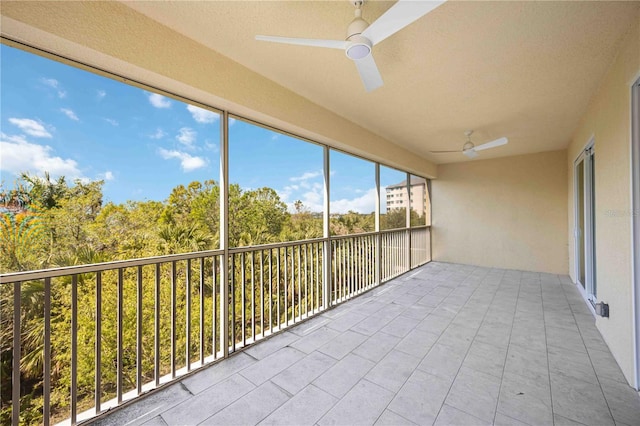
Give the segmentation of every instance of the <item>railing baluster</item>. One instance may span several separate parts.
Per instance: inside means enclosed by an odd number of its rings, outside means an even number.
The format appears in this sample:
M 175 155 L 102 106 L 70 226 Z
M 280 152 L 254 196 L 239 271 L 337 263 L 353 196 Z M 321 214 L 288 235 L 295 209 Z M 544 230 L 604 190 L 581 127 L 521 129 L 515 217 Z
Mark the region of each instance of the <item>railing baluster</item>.
M 276 251 L 277 251 L 276 263 L 277 285 L 276 289 L 277 303 L 277 312 L 278 322 L 277 326 L 279 330 L 281 327 L 281 313 L 280 304 L 281 306 L 280 299 L 280 257 L 281 249 L 277 247 Z
M 265 312 L 264 289 L 264 269 L 263 271 L 264 265 L 264 251 L 260 250 L 259 254 L 260 270 L 260 332 L 262 337 L 264 337 L 264 319 Z
M 142 272 L 142 266 L 138 266 L 137 273 L 137 310 L 136 314 L 137 318 L 136 343 L 136 386 L 138 395 L 142 394 L 142 337 L 143 325 L 142 321 L 143 317 L 142 304 L 143 277 Z
M 310 300 L 311 314 L 315 313 L 315 287 L 315 281 L 314 283 L 315 272 L 316 260 L 314 256 L 314 248 L 315 244 L 311 243 L 309 246 L 309 249 L 311 261 L 309 262 L 310 268 L 310 281 L 311 279 L 310 288 Z
M 318 311 L 320 311 L 320 289 L 321 285 L 320 280 L 320 248 L 319 244 L 315 244 L 315 259 L 316 287 L 316 302 L 315 306 Z
M 172 379 L 176 377 L 176 310 L 177 306 L 176 305 L 177 300 L 176 291 L 176 261 L 172 261 L 171 266 L 171 352 L 170 363 L 171 377 Z
M 95 346 L 95 382 L 94 401 L 96 415 L 101 412 L 101 348 L 102 326 L 102 286 L 101 273 L 99 270 L 96 274 L 96 290 L 95 313 L 95 332 L 94 336 Z M 45 380 L 49 380 L 49 374 L 45 373 Z M 47 284 L 47 280 L 45 280 L 45 287 Z M 45 356 L 45 360 L 47 360 L 48 356 Z M 50 286 L 50 278 L 49 281 Z
M 200 260 L 199 271 L 199 300 L 200 304 L 199 311 L 199 354 L 200 364 L 202 367 L 205 363 L 205 312 L 204 314 L 205 307 L 204 283 L 205 281 L 205 258 L 201 256 Z
M 272 289 L 273 285 L 272 264 L 272 259 L 273 249 L 269 249 L 269 289 L 268 293 L 269 299 L 269 320 L 270 334 L 274 333 L 273 332 L 273 308 Z
M 285 322 L 285 326 L 289 325 L 288 301 L 288 247 L 284 247 L 284 256 L 283 260 L 284 272 L 284 304 Z
M 354 248 L 354 239 L 350 238 L 348 241 L 349 261 L 348 259 L 349 264 L 350 284 L 350 291 L 349 298 L 353 297 L 357 290 L 356 262 L 357 262 L 356 254 Z
M 343 262 L 342 255 L 343 257 L 343 252 L 341 244 L 341 241 L 336 241 L 335 247 L 336 251 L 335 256 L 337 272 L 337 278 L 336 285 L 337 289 L 336 293 L 335 302 L 338 303 L 342 300 L 343 296 Z
M 245 252 L 242 252 L 241 257 L 241 305 L 242 309 L 241 316 L 241 327 L 242 347 L 246 346 L 246 292 L 246 277 L 245 273 L 246 267 L 245 256 Z
M 123 319 L 123 268 L 118 268 L 117 283 L 117 354 L 116 358 L 117 380 L 117 401 L 119 405 L 122 401 L 123 387 L 123 325 L 122 327 Z
M 302 246 L 296 247 L 297 257 L 297 270 L 298 292 L 297 304 L 298 310 L 298 320 L 302 319 L 302 298 L 301 283 L 302 285 L 301 276 L 301 271 L 302 267 L 301 262 L 301 252 Z
M 219 256 L 214 256 L 212 259 L 212 324 L 212 354 L 215 360 L 218 356 L 218 343 L 217 335 L 219 323 L 217 312 L 217 306 L 219 302 L 218 297 L 218 288 L 217 271 L 217 267 L 219 260 Z
M 256 335 L 255 312 L 255 280 L 254 276 L 255 272 L 255 268 L 254 264 L 255 262 L 255 258 L 254 251 L 250 251 L 251 265 L 250 269 L 251 281 L 251 315 L 252 325 L 251 330 L 252 328 L 252 342 L 256 342 Z
M 236 258 L 235 254 L 230 254 L 230 271 L 231 285 L 230 289 L 231 295 L 231 341 L 232 351 L 235 352 L 236 348 L 236 329 L 235 322 L 236 324 L 235 297 L 235 258 Z
M 293 295 L 292 299 L 293 311 L 293 319 L 295 323 L 297 317 L 299 321 L 302 310 L 302 306 L 301 303 L 302 297 L 300 289 L 300 248 L 298 245 L 297 247 L 293 247 L 290 249 L 296 253 L 297 265 L 297 272 L 298 282 L 293 282 L 293 287 L 292 291 Z M 291 270 L 291 281 L 294 281 L 294 272 L 296 269 Z M 296 286 L 298 289 L 298 299 L 296 304 L 295 294 L 296 292 Z M 292 251 L 291 261 L 291 265 L 295 264 L 294 263 L 293 253 Z M 296 315 L 296 306 L 298 309 L 298 315 Z
M 21 349 L 21 282 L 19 281 L 14 282 L 13 297 L 13 305 L 14 309 L 13 316 L 13 336 L 12 369 L 12 425 L 19 425 L 20 415 L 20 398 L 21 382 L 20 371 Z
M 309 316 L 309 298 L 308 300 L 309 295 L 308 272 L 309 267 L 308 258 L 308 253 L 310 246 L 309 244 L 304 244 L 304 274 L 305 290 L 304 294 L 305 306 L 305 318 Z
M 186 306 L 185 313 L 186 311 L 185 323 L 185 352 L 186 370 L 187 372 L 191 370 L 191 301 L 191 261 L 189 258 L 186 262 L 185 279 L 185 300 Z
M 161 263 L 155 263 L 155 278 L 154 317 L 154 377 L 155 385 L 159 387 L 160 381 L 160 308 L 160 294 L 161 272 Z

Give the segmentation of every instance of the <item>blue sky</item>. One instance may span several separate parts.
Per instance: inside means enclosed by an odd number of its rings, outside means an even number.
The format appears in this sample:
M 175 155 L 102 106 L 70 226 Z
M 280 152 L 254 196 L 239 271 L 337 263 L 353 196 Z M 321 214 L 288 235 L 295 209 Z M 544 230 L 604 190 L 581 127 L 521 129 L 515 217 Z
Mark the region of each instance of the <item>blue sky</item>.
M 105 201 L 121 203 L 127 200 L 165 200 L 174 186 L 197 180 L 219 179 L 219 149 L 220 117 L 215 113 L 0 44 L 1 87 L 0 108 L 0 173 L 3 184 L 9 187 L 22 171 L 42 176 L 46 170 L 54 178 L 63 175 L 69 180 L 104 180 Z M 321 211 L 323 202 L 322 175 L 322 147 L 234 119 L 230 124 L 230 182 L 239 184 L 244 188 L 272 187 L 289 206 L 299 199 L 310 211 Z M 339 152 L 331 151 L 331 209 L 334 214 L 351 210 L 368 213 L 374 210 L 375 197 L 374 164 Z M 383 167 L 381 171 L 382 187 L 405 179 L 403 173 Z

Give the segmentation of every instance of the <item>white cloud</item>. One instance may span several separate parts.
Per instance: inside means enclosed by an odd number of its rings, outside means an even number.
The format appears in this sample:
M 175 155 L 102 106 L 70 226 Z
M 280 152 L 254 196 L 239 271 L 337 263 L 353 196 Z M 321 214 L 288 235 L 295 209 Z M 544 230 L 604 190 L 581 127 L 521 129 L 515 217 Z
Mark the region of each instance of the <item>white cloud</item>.
M 197 134 L 192 128 L 184 127 L 180 129 L 178 134 L 176 138 L 181 144 L 189 148 L 193 148 L 193 145 L 196 139 Z
M 74 179 L 83 178 L 82 174 L 76 161 L 71 159 L 64 159 L 58 156 L 53 156 L 53 149 L 49 146 L 32 143 L 26 140 L 24 136 L 9 136 L 3 133 L 0 136 L 0 152 L 2 152 L 2 160 L 0 164 L 0 170 L 17 174 L 24 172 L 34 173 L 42 177 L 47 171 L 53 179 L 59 176 L 64 176 L 70 179 Z
M 9 118 L 9 122 L 17 126 L 24 132 L 31 136 L 43 138 L 51 138 L 52 136 L 47 130 L 41 122 L 30 119 Z
M 229 125 L 230 127 L 234 125 L 236 121 L 236 119 L 230 117 L 229 120 Z
M 104 118 L 105 121 L 114 126 L 118 126 L 119 124 L 117 120 L 109 118 Z
M 106 91 L 102 90 L 97 90 L 97 96 L 98 100 L 102 100 L 106 95 Z
M 152 139 L 160 139 L 164 138 L 167 134 L 160 128 L 157 128 L 156 132 L 148 136 Z
M 44 84 L 56 90 L 57 92 L 58 97 L 62 99 L 66 97 L 66 91 L 62 89 L 61 85 L 60 84 L 56 79 L 50 78 L 42 78 L 41 81 Z
M 219 152 L 219 148 L 218 144 L 207 141 L 206 141 L 204 145 L 207 150 L 214 152 Z
M 206 166 L 207 164 L 206 160 L 200 157 L 196 156 L 192 156 L 188 153 L 182 152 L 175 150 L 168 150 L 161 148 L 157 151 L 163 159 L 179 159 L 180 161 L 181 167 L 184 172 L 189 172 Z
M 79 119 L 73 110 L 66 108 L 61 108 L 60 111 L 66 115 L 66 116 L 72 120 L 77 121 L 79 121 Z
M 148 96 L 150 103 L 156 108 L 170 108 L 171 104 L 171 103 L 166 97 L 159 94 L 153 93 L 149 93 Z
M 187 105 L 187 109 L 191 114 L 194 120 L 199 123 L 213 123 L 219 119 L 219 115 L 211 111 L 191 105 Z
M 115 179 L 114 173 L 110 171 L 106 171 L 102 176 L 102 180 L 103 179 L 106 181 L 111 181 Z
M 295 177 L 291 177 L 289 180 L 293 182 L 305 181 L 311 179 L 315 178 L 322 175 L 322 171 L 316 171 L 314 172 L 306 172 L 304 173 L 300 176 Z
M 360 213 L 367 214 L 375 211 L 376 189 L 372 187 L 359 197 L 351 199 L 347 199 L 333 200 L 331 203 L 331 213 L 346 213 L 350 211 L 354 211 Z

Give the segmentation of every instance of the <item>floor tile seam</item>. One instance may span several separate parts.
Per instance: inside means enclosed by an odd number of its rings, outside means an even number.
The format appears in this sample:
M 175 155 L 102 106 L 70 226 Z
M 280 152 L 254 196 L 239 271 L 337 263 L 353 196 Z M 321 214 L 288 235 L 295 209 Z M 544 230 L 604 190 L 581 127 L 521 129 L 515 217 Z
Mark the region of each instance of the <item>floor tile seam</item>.
M 496 416 L 498 413 L 507 418 L 526 425 L 531 426 L 537 426 L 539 425 L 534 425 L 530 423 L 528 423 L 524 421 L 513 417 L 497 410 L 496 412 Z M 494 420 L 493 424 L 495 425 L 495 417 Z
M 389 392 L 394 393 L 383 386 L 369 380 L 365 378 L 366 374 L 362 378 L 357 381 L 343 396 L 338 398 L 334 395 L 319 388 L 317 388 L 338 399 L 337 400 L 336 403 L 331 406 L 315 423 L 315 425 L 319 425 L 319 422 L 337 405 L 345 398 L 347 394 L 353 390 L 360 382 L 365 381 L 371 384 L 379 387 Z M 390 403 L 395 397 L 395 393 L 390 402 L 382 409 L 380 414 L 371 424 L 375 424 L 378 420 L 381 415 L 387 410 Z M 393 412 L 397 415 L 398 413 Z M 309 384 L 312 385 L 313 383 Z
M 445 402 L 443 402 L 442 406 L 446 405 L 452 408 L 460 411 L 472 417 L 477 419 L 482 422 L 486 422 L 488 421 L 492 423 L 493 425 L 494 421 L 488 420 L 483 419 L 474 414 L 469 412 L 464 408 L 460 408 L 446 403 L 446 399 L 445 398 Z M 438 417 L 440 413 L 439 411 L 438 415 Z M 495 413 L 494 415 L 494 420 L 495 418 Z
M 551 368 L 549 358 L 549 346 L 547 328 L 546 330 L 547 323 L 544 306 L 544 299 L 542 296 L 542 284 L 540 285 L 541 299 L 541 304 L 542 308 L 543 320 L 545 326 L 544 330 L 545 342 L 545 355 L 547 363 L 547 374 L 549 382 L 549 393 L 551 404 L 551 409 L 552 421 L 555 425 L 555 410 L 553 400 L 553 388 L 551 378 Z
M 508 357 L 515 320 L 515 315 L 517 311 L 517 307 L 520 299 L 520 293 L 522 286 L 522 273 L 518 282 L 518 289 L 516 299 L 516 303 L 514 307 L 513 316 L 509 333 L 509 337 L 505 354 L 500 383 L 498 391 L 498 396 L 495 409 L 493 422 L 495 425 L 496 416 L 498 412 L 499 405 L 502 386 L 504 380 L 504 376 Z
M 328 395 L 332 398 L 336 399 L 336 401 L 332 403 L 330 407 L 322 414 L 314 424 L 314 425 L 318 425 L 318 422 L 330 411 L 343 399 L 338 397 L 315 385 L 311 382 L 301 389 L 301 390 L 286 401 L 277 408 L 272 411 L 271 413 L 261 420 L 262 421 L 272 414 L 296 396 L 303 392 L 306 389 L 312 386 L 319 391 Z
M 312 382 L 308 384 L 305 388 L 310 385 L 313 385 L 324 392 L 336 398 L 340 401 L 347 394 L 362 380 L 366 378 L 364 377 L 374 368 L 379 364 L 374 362 L 374 365 L 368 369 L 361 377 L 361 378 L 357 380 L 355 384 L 350 387 L 344 394 L 343 396 L 339 397 L 321 388 L 314 384 L 321 376 L 316 377 Z M 350 355 L 360 358 L 364 361 L 369 361 L 373 363 L 373 361 L 367 359 L 351 352 L 350 351 Z M 325 373 L 330 369 L 337 365 L 337 363 L 325 371 Z M 338 360 L 339 363 L 342 360 Z
M 443 406 L 448 397 L 461 369 L 475 339 L 478 333 L 479 327 L 476 329 L 470 344 L 465 353 L 461 363 L 453 378 L 441 405 L 436 416 L 436 420 L 438 416 L 439 416 Z M 484 290 L 481 285 L 478 285 L 470 297 L 471 298 L 477 291 Z M 490 305 L 496 295 L 498 289 L 496 288 L 493 293 L 491 300 Z M 484 314 L 481 323 L 483 322 L 487 315 L 489 311 L 487 310 Z M 497 401 L 499 398 L 499 392 L 498 395 Z M 463 307 L 467 305 L 468 301 Z M 495 412 L 494 414 L 494 421 L 495 419 Z M 503 274 L 504 277 L 504 271 Z
M 284 389 L 277 384 L 273 382 L 270 379 L 265 382 L 259 386 L 257 386 L 249 392 L 239 398 L 235 401 L 225 406 L 224 408 L 213 414 L 206 419 L 199 423 L 198 426 L 208 424 L 207 421 L 219 413 L 250 393 L 256 390 L 261 386 L 267 383 L 269 383 L 276 387 L 286 395 L 287 399 L 277 406 L 255 423 L 258 424 L 265 419 L 279 408 L 290 400 L 294 395 Z
M 254 390 L 258 389 L 259 385 L 256 385 L 251 381 L 243 376 L 242 376 L 245 380 L 253 386 L 253 388 L 244 393 L 240 395 L 230 402 L 226 404 L 215 412 L 210 415 L 207 419 L 217 414 L 234 403 Z M 160 413 L 161 418 L 164 413 L 169 412 L 169 408 L 161 413 Z M 218 383 L 221 383 L 228 379 L 232 377 L 231 375 L 228 378 Z M 163 418 L 162 418 L 165 423 L 169 423 Z M 197 424 L 200 424 L 207 420 L 206 419 L 201 422 Z M 192 396 L 190 399 L 194 398 L 196 396 Z M 239 373 L 234 373 L 237 374 Z M 174 406 L 175 407 L 178 405 Z
M 388 410 L 392 412 L 398 416 L 404 419 L 408 422 L 412 424 L 415 424 L 415 422 L 414 422 L 409 419 L 408 419 L 401 414 L 393 410 L 387 406 L 382 412 L 376 419 L 373 423 L 375 425 L 380 419 L 384 413 L 384 412 Z
M 598 384 L 598 387 L 607 407 L 610 416 L 615 425 L 615 419 L 613 415 L 613 412 L 601 384 L 600 379 L 594 364 L 591 356 L 582 336 L 582 334 L 579 330 L 581 340 L 585 348 L 585 350 L 591 364 L 591 366 L 595 374 L 596 380 Z M 577 325 L 577 318 L 575 318 L 575 313 L 572 308 L 571 311 L 572 315 Z M 568 303 L 569 300 L 565 290 L 563 288 L 563 292 Z M 574 286 L 571 291 L 579 291 Z

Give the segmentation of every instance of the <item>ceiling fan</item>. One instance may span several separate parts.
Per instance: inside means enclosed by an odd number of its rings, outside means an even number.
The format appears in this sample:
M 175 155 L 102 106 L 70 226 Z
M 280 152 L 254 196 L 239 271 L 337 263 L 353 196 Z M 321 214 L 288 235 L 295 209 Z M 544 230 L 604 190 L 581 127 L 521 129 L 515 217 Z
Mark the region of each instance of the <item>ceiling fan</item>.
M 372 55 L 372 47 L 384 40 L 441 5 L 445 1 L 429 1 L 399 0 L 379 18 L 370 25 L 362 17 L 362 10 L 363 0 L 352 2 L 356 8 L 354 20 L 348 26 L 346 40 L 307 39 L 257 35 L 256 40 L 298 45 L 330 48 L 344 50 L 348 58 L 354 62 L 367 92 L 370 92 L 382 86 L 383 82 L 382 78 Z
M 478 156 L 477 151 L 480 151 L 508 144 L 508 139 L 505 137 L 500 138 L 484 144 L 476 146 L 471 142 L 471 135 L 473 134 L 473 130 L 466 130 L 465 133 L 467 140 L 463 146 L 462 150 L 458 150 L 432 151 L 429 152 L 433 153 L 448 153 L 461 152 L 469 158 L 474 158 Z

